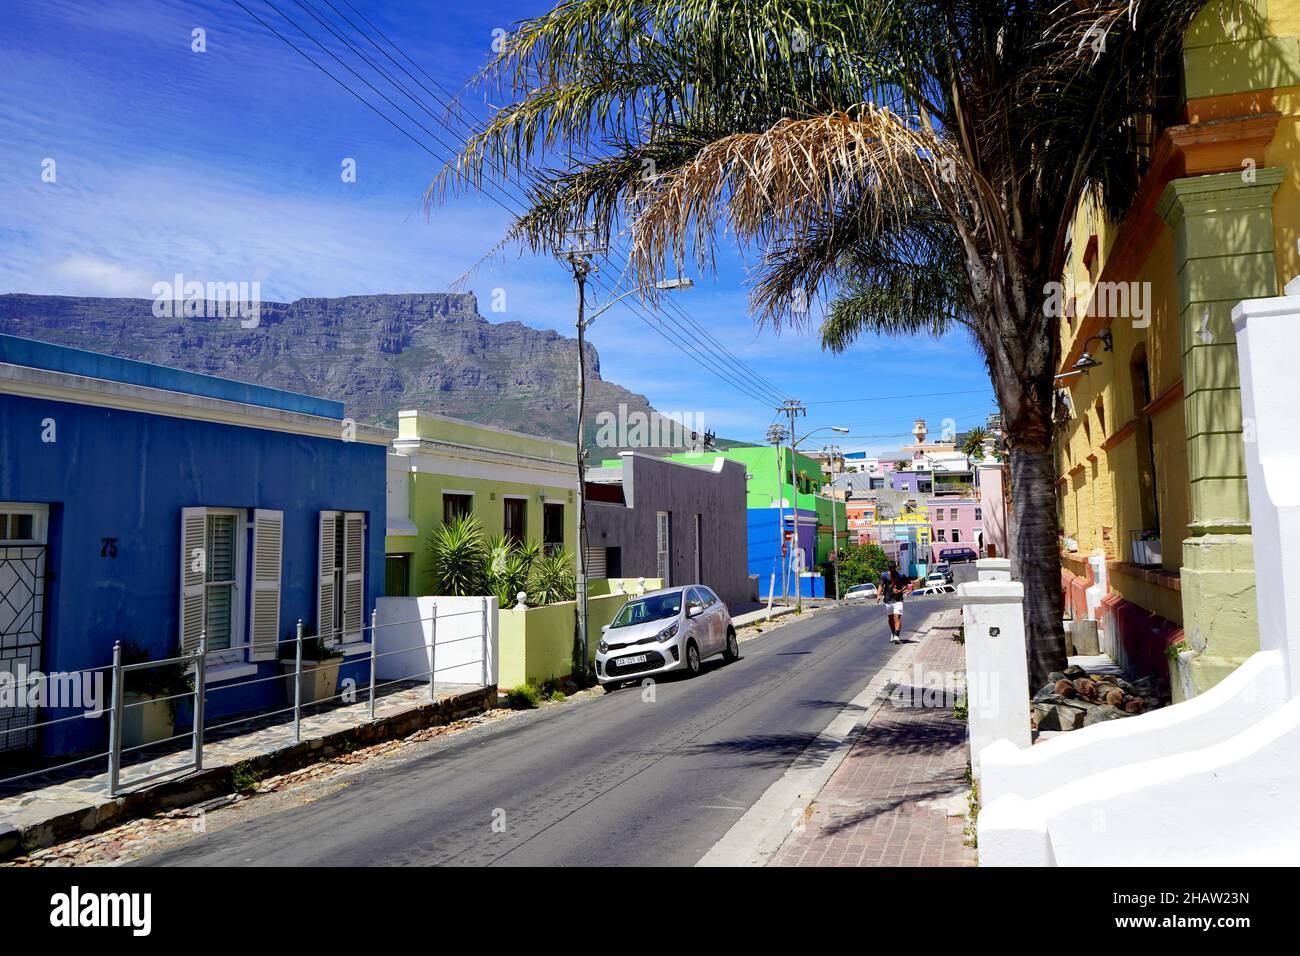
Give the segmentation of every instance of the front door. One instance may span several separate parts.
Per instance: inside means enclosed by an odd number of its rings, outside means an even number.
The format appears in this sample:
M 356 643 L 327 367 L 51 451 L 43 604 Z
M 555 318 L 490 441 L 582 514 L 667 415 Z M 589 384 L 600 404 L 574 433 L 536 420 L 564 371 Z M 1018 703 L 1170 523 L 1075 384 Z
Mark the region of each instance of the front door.
M 47 506 L 0 502 L 0 672 L 16 678 L 41 670 L 42 658 L 47 521 Z M 35 724 L 40 720 L 36 707 L 0 707 L 0 751 L 34 747 L 36 742 Z

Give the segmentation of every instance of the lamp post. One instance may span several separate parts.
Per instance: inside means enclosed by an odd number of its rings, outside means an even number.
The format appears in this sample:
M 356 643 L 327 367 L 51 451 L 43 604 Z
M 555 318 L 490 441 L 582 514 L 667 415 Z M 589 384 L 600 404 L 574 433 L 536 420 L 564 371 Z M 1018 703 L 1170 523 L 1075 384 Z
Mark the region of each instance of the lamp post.
M 585 493 L 585 465 L 587 454 L 585 438 L 585 331 L 601 315 L 621 300 L 653 288 L 663 291 L 685 290 L 693 287 L 693 280 L 684 277 L 637 286 L 610 299 L 587 314 L 585 291 L 587 277 L 596 267 L 593 260 L 606 251 L 606 247 L 593 244 L 591 230 L 581 230 L 575 234 L 576 241 L 561 254 L 573 273 L 576 290 L 576 319 L 578 354 L 578 399 L 576 445 L 577 459 L 577 544 L 575 590 L 579 656 L 575 663 L 585 681 L 589 657 L 587 608 Z

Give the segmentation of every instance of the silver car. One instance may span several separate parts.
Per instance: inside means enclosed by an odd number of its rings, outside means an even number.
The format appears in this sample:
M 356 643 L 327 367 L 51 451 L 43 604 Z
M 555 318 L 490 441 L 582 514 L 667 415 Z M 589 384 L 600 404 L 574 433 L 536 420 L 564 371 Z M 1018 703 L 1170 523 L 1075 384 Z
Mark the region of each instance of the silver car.
M 719 654 L 729 663 L 739 658 L 736 633 L 726 606 L 711 589 L 700 584 L 657 591 L 629 599 L 620 610 L 611 624 L 604 628 L 595 659 L 598 680 L 607 691 L 612 691 L 626 681 L 683 669 L 689 677 L 699 674 L 703 660 Z

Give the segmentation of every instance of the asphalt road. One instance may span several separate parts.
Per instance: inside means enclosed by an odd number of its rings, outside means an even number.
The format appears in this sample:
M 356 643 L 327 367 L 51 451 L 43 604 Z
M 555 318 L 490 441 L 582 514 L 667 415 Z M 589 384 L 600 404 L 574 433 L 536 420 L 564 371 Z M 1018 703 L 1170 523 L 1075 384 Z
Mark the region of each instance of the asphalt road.
M 821 760 L 817 747 L 805 752 L 831 720 L 868 682 L 892 652 L 882 607 L 840 606 L 741 644 L 742 659 L 728 666 L 715 657 L 694 680 L 668 676 L 655 686 L 655 700 L 645 701 L 641 686 L 629 685 L 611 695 L 477 728 L 451 737 L 422 757 L 387 767 L 379 765 L 347 786 L 309 804 L 250 820 L 197 838 L 185 846 L 138 861 L 144 865 L 693 865 L 796 759 Z M 931 598 L 909 601 L 905 628 L 918 626 L 930 612 L 954 603 Z

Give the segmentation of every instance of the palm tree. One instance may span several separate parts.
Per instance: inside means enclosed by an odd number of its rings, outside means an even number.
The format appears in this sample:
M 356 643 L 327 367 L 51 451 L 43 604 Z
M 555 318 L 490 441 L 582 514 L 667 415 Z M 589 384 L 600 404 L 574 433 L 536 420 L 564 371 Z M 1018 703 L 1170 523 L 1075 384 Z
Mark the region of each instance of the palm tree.
M 502 107 L 466 141 L 458 158 L 438 175 L 427 198 L 519 175 L 526 179 L 528 207 L 509 235 L 536 251 L 555 251 L 576 226 L 594 227 L 598 241 L 625 230 L 636 280 L 647 284 L 694 259 L 708 269 L 721 240 L 757 249 L 751 304 L 760 322 L 807 324 L 815 296 L 825 302 L 819 335 L 825 348 L 840 352 L 865 333 L 969 332 L 986 360 L 1009 444 L 1017 573 L 1023 583 L 1032 680 L 1041 684 L 1065 659 L 1053 464 L 1053 375 L 1059 360 L 1060 280 L 1073 211 L 1089 195 L 1117 218 L 1131 203 L 1156 136 L 1180 107 L 1177 64 L 1183 33 L 1205 0 L 564 0 L 548 13 L 517 24 L 481 78 Z
M 959 449 L 963 454 L 973 458 L 982 458 L 985 443 L 989 441 L 992 434 L 982 427 L 975 427 L 968 432 Z

